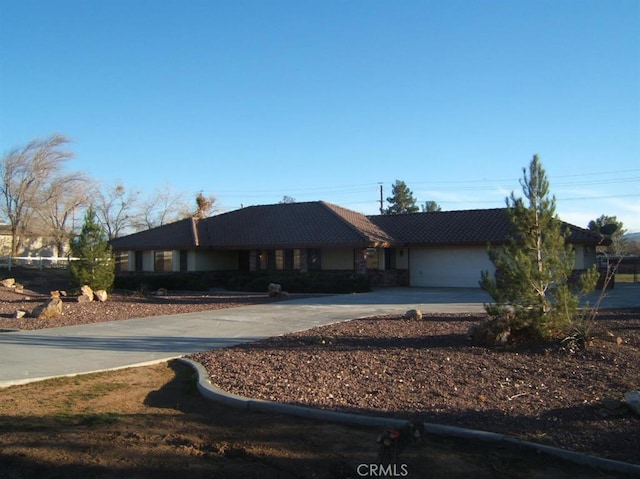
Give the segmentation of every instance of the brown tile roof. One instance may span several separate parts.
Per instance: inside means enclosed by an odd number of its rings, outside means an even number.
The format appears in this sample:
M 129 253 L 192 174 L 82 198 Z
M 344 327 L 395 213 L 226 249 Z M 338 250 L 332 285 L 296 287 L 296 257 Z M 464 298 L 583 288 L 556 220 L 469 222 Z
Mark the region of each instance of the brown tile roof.
M 168 250 L 191 249 L 197 245 L 198 241 L 195 226 L 195 222 L 193 218 L 186 219 L 129 235 L 117 238 L 111 241 L 111 245 L 114 249 L 121 250 Z
M 422 244 L 438 245 L 455 244 L 484 244 L 505 242 L 509 235 L 510 226 L 505 209 L 485 209 L 483 210 L 464 210 L 391 215 L 380 215 L 368 217 L 372 222 L 387 232 L 399 242 L 407 245 Z
M 506 242 L 512 233 L 512 228 L 505 208 L 488 209 L 430 212 L 409 214 L 368 216 L 371 221 L 392 236 L 399 242 L 408 245 L 426 244 L 431 245 L 446 245 L 501 244 Z M 570 229 L 569 241 L 576 243 L 597 244 L 600 239 L 600 235 L 588 230 L 564 222 L 565 227 Z
M 282 248 L 336 246 L 374 246 L 387 244 L 394 240 L 375 225 L 364 215 L 338 206 L 323 202 L 303 202 L 271 205 L 254 206 L 207 218 L 199 223 L 202 244 L 212 248 Z
M 119 250 L 134 249 L 191 249 L 197 246 L 213 249 L 264 249 L 319 247 L 382 247 L 397 245 L 459 245 L 498 244 L 506 242 L 511 232 L 510 223 L 504 208 L 369 216 L 329 203 L 320 201 L 253 206 L 218 215 L 195 222 L 192 218 L 113 240 L 112 246 Z M 570 241 L 577 243 L 597 244 L 599 236 L 591 231 L 566 224 L 572 231 Z

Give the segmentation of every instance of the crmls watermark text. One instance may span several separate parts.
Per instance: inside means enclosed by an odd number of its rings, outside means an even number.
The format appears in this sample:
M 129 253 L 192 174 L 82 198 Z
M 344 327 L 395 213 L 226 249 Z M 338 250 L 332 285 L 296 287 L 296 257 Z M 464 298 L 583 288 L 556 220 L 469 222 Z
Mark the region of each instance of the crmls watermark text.
M 405 464 L 389 464 L 385 465 L 379 464 L 359 464 L 356 469 L 357 473 L 359 477 L 406 477 L 409 475 L 408 466 Z

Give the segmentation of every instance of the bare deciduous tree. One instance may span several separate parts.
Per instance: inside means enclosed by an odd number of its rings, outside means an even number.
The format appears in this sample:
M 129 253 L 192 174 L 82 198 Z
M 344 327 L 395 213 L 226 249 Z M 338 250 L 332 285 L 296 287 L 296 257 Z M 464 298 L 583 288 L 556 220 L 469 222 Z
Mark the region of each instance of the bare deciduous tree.
M 102 191 L 98 195 L 95 202 L 93 202 L 93 208 L 97 217 L 107 234 L 109 240 L 115 239 L 130 230 L 135 229 L 135 225 L 140 223 L 136 215 L 135 208 L 139 193 L 135 191 L 127 190 L 121 182 L 113 186 L 108 186 Z
M 189 206 L 185 200 L 185 194 L 182 192 L 176 192 L 171 185 L 167 184 L 162 187 L 158 188 L 145 200 L 140 202 L 137 215 L 138 222 L 136 225 L 136 230 L 142 230 L 149 229 L 169 223 L 180 219 L 184 217 L 184 212 L 188 210 Z
M 12 236 L 11 249 L 11 256 L 16 256 L 23 240 L 23 235 L 37 210 L 45 203 L 50 200 L 49 195 L 59 190 L 53 187 L 54 183 L 62 179 L 61 173 L 65 163 L 74 155 L 63 147 L 70 141 L 62 135 L 55 134 L 45 139 L 34 140 L 22 147 L 15 148 L 4 156 L 0 165 L 0 195 L 2 211 L 10 224 Z
M 54 239 L 57 257 L 63 256 L 74 234 L 76 211 L 89 203 L 89 191 L 95 183 L 87 177 L 79 173 L 65 175 L 60 177 L 50 184 L 48 189 L 43 191 L 45 199 L 36 213 L 45 230 Z

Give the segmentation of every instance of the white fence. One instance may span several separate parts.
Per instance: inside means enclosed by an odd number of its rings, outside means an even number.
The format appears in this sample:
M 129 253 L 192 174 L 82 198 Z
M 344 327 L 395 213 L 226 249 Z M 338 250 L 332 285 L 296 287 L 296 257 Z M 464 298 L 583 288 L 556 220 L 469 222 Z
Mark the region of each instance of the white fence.
M 10 271 L 13 267 L 24 267 L 40 269 L 41 270 L 45 268 L 66 268 L 70 261 L 74 261 L 80 259 L 73 257 L 54 257 L 50 256 L 46 257 L 38 256 L 13 257 L 9 256 L 2 256 L 0 259 L 0 269 L 5 268 Z

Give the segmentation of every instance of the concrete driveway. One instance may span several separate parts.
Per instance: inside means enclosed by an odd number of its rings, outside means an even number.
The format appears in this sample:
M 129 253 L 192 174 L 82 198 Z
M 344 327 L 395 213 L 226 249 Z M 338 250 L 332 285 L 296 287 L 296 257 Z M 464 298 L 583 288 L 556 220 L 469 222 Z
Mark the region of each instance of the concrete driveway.
M 148 318 L 30 331 L 0 333 L 0 388 L 49 378 L 115 369 L 161 362 L 195 352 L 218 348 L 357 318 L 386 314 L 402 314 L 409 309 L 417 308 L 424 312 L 484 312 L 483 303 L 490 301 L 489 295 L 479 289 L 390 288 L 359 294 L 315 297 L 262 305 Z M 640 306 L 640 285 L 619 285 L 605 298 L 602 307 L 621 307 Z

